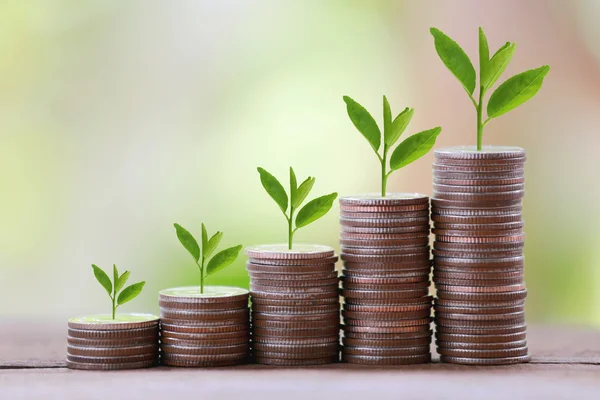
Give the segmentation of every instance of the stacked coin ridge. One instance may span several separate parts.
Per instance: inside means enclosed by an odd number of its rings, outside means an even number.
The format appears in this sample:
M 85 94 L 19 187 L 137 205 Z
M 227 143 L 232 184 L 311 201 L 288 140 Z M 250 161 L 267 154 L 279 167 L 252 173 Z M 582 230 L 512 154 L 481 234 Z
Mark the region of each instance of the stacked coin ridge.
M 293 249 L 288 251 L 288 245 L 270 245 L 247 247 L 246 252 L 249 258 L 247 265 L 250 278 L 250 285 L 252 317 L 252 351 L 254 360 L 258 363 L 263 364 L 295 366 L 331 363 L 339 360 L 339 281 L 335 267 L 336 257 L 333 248 L 326 246 L 294 244 Z
M 429 293 L 431 264 L 429 242 L 429 198 L 425 195 L 410 193 L 397 193 L 381 197 L 377 195 L 366 195 L 340 198 L 341 216 L 341 257 L 344 262 L 342 281 L 342 294 L 344 298 L 342 330 L 343 334 L 342 361 L 350 363 L 376 365 L 412 364 L 429 362 L 431 358 L 430 347 L 432 332 L 430 328 L 432 298 Z
M 472 147 L 456 147 L 436 151 L 433 168 L 434 180 L 434 197 L 432 201 L 432 218 L 434 225 L 434 280 L 437 291 L 435 302 L 436 344 L 442 362 L 478 365 L 496 365 L 526 362 L 530 359 L 527 345 L 524 304 L 527 293 L 524 278 L 522 199 L 524 195 L 524 176 L 525 150 L 517 147 L 484 147 L 481 152 Z
M 159 320 L 157 316 L 146 314 L 122 314 L 116 316 L 114 320 L 110 315 L 101 315 L 69 319 L 68 323 L 67 354 L 67 366 L 72 369 L 95 370 L 119 370 L 151 367 L 157 364 L 159 355 L 158 338 Z
M 159 301 L 161 317 L 161 357 L 163 363 L 170 366 L 189 367 L 212 367 L 238 365 L 247 362 L 249 358 L 249 349 L 250 331 L 248 302 L 250 293 L 242 288 L 223 286 L 206 286 L 202 295 L 198 286 L 167 289 L 159 292 Z

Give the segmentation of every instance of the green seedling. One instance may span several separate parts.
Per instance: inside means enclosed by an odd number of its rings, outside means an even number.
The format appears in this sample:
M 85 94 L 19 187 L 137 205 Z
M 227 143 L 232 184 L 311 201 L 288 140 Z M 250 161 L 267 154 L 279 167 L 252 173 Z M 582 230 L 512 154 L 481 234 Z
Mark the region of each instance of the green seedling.
M 178 239 L 184 247 L 192 256 L 199 269 L 200 275 L 200 293 L 204 294 L 204 286 L 205 278 L 229 266 L 236 260 L 243 245 L 234 246 L 221 251 L 209 260 L 209 259 L 220 243 L 224 234 L 219 231 L 209 238 L 205 225 L 202 223 L 202 249 L 192 234 L 185 229 L 180 224 L 175 223 L 174 225 Z
M 386 197 L 387 181 L 391 173 L 415 161 L 430 151 L 441 131 L 441 126 L 420 132 L 409 137 L 399 144 L 393 151 L 389 163 L 391 170 L 387 170 L 389 152 L 409 125 L 415 110 L 407 107 L 393 119 L 390 105 L 387 98 L 383 95 L 383 138 L 380 130 L 376 122 L 369 112 L 361 105 L 348 96 L 342 97 L 346 104 L 348 115 L 356 128 L 368 141 L 381 163 L 381 196 Z M 380 153 L 381 143 L 383 140 L 383 149 Z
M 116 265 L 113 265 L 113 283 L 109 277 L 102 269 L 95 265 L 92 265 L 94 274 L 97 280 L 105 289 L 111 299 L 112 305 L 112 319 L 115 319 L 116 310 L 120 306 L 132 300 L 140 294 L 145 284 L 145 281 L 140 282 L 130 285 L 121 291 L 121 290 L 129 278 L 130 274 L 130 271 L 126 271 L 120 276 Z
M 434 42 L 437 53 L 445 65 L 460 82 L 472 101 L 477 113 L 477 149 L 481 151 L 482 145 L 483 131 L 485 127 L 492 119 L 504 114 L 531 99 L 541 88 L 544 78 L 551 68 L 547 65 L 526 71 L 510 78 L 500 85 L 492 94 L 487 104 L 487 119 L 483 120 L 484 97 L 489 89 L 494 85 L 511 60 L 515 50 L 515 43 L 506 42 L 490 59 L 487 39 L 482 28 L 479 28 L 479 96 L 478 102 L 473 96 L 476 86 L 476 72 L 469 58 L 460 46 L 453 40 L 436 28 L 431 28 L 430 31 L 434 38 Z
M 299 210 L 295 220 L 295 229 L 294 226 L 294 215 L 295 213 L 311 191 L 315 182 L 315 177 L 308 177 L 298 187 L 296 175 L 292 167 L 290 167 L 290 185 L 289 202 L 288 195 L 280 182 L 271 174 L 259 166 L 257 169 L 260 175 L 260 179 L 263 187 L 270 196 L 277 204 L 283 213 L 287 221 L 288 227 L 288 248 L 292 251 L 293 236 L 299 228 L 306 226 L 324 216 L 331 208 L 338 194 L 336 192 L 316 198 L 312 200 Z

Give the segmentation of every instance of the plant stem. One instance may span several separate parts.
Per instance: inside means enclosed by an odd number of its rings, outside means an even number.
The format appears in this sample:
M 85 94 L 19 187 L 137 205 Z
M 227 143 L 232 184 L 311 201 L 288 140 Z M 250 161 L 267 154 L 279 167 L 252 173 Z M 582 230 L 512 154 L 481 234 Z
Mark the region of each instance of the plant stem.
M 294 211 L 293 207 L 291 207 L 290 212 L 290 216 L 288 219 L 288 249 L 292 251 L 293 235 L 294 234 L 293 227 L 293 215 Z
M 204 257 L 201 257 L 201 263 L 196 262 L 200 272 L 200 293 L 203 294 L 204 292 L 204 267 L 205 261 Z
M 387 181 L 388 175 L 386 174 L 387 156 L 387 152 L 388 150 L 386 145 L 384 145 L 384 149 L 383 156 L 381 160 L 381 176 L 382 180 L 381 185 L 381 197 L 385 197 L 387 192 L 386 189 L 387 185 Z
M 201 268 L 200 273 L 201 271 L 200 289 L 201 294 L 205 293 L 204 292 L 204 273 L 205 261 L 203 258 Z
M 482 121 L 483 104 L 484 88 L 483 86 L 480 86 L 479 100 L 479 104 L 477 106 L 477 150 L 480 151 L 482 150 L 482 141 L 484 125 Z

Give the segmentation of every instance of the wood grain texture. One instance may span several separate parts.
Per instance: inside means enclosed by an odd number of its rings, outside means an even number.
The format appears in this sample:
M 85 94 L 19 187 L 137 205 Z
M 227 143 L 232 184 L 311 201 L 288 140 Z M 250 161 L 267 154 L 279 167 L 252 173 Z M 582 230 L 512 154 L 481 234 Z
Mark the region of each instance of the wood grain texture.
M 229 368 L 205 369 L 188 369 L 161 367 L 144 370 L 109 372 L 72 371 L 64 368 L 66 324 L 49 323 L 33 326 L 21 321 L 0 324 L 0 399 L 96 399 L 119 398 L 138 399 L 200 397 L 204 399 L 229 399 L 239 396 L 245 399 L 278 400 L 311 399 L 395 399 L 452 398 L 461 399 L 580 398 L 591 399 L 600 398 L 600 332 L 587 328 L 534 326 L 530 328 L 528 340 L 534 358 L 533 363 L 501 367 L 473 367 L 436 363 L 414 366 L 392 367 L 365 367 L 342 364 L 303 368 L 280 368 L 252 365 Z

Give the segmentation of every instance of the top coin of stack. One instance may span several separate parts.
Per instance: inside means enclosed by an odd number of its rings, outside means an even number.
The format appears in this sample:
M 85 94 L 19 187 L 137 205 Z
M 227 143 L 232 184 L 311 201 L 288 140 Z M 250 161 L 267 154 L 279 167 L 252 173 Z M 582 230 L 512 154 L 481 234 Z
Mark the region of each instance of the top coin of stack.
M 95 370 L 118 370 L 150 367 L 158 363 L 158 330 L 159 320 L 157 316 L 146 314 L 118 314 L 114 319 L 109 315 L 98 315 L 69 319 L 68 324 L 68 343 L 67 366 L 72 369 Z
M 210 367 L 237 365 L 247 362 L 249 355 L 249 311 L 248 307 L 249 291 L 240 288 L 225 286 L 206 286 L 202 294 L 198 286 L 166 289 L 159 292 L 159 302 L 161 313 L 161 353 L 164 364 L 172 366 L 191 367 Z
M 344 362 L 375 365 L 410 364 L 428 362 L 431 358 L 430 350 L 431 332 L 430 328 L 432 299 L 429 295 L 431 265 L 429 243 L 429 198 L 422 194 L 389 194 L 385 199 L 375 194 L 340 198 L 341 216 L 341 257 L 344 262 L 342 281 L 344 304 L 342 315 L 344 320 L 342 358 Z
M 434 280 L 437 290 L 437 297 L 435 301 L 436 343 L 443 362 L 482 365 L 493 365 L 526 362 L 530 358 L 527 347 L 524 308 L 526 293 L 524 278 L 522 199 L 524 195 L 524 174 L 525 150 L 514 147 L 485 147 L 481 152 L 470 146 L 436 150 L 434 167 L 434 198 L 432 202 L 432 218 L 434 222 Z
M 299 366 L 329 363 L 339 360 L 339 297 L 338 290 L 339 282 L 335 268 L 336 257 L 332 248 L 327 246 L 295 244 L 293 250 L 288 250 L 288 245 L 270 245 L 247 247 L 246 252 L 249 258 L 247 266 L 250 277 L 252 312 L 252 351 L 256 362 L 263 364 Z

